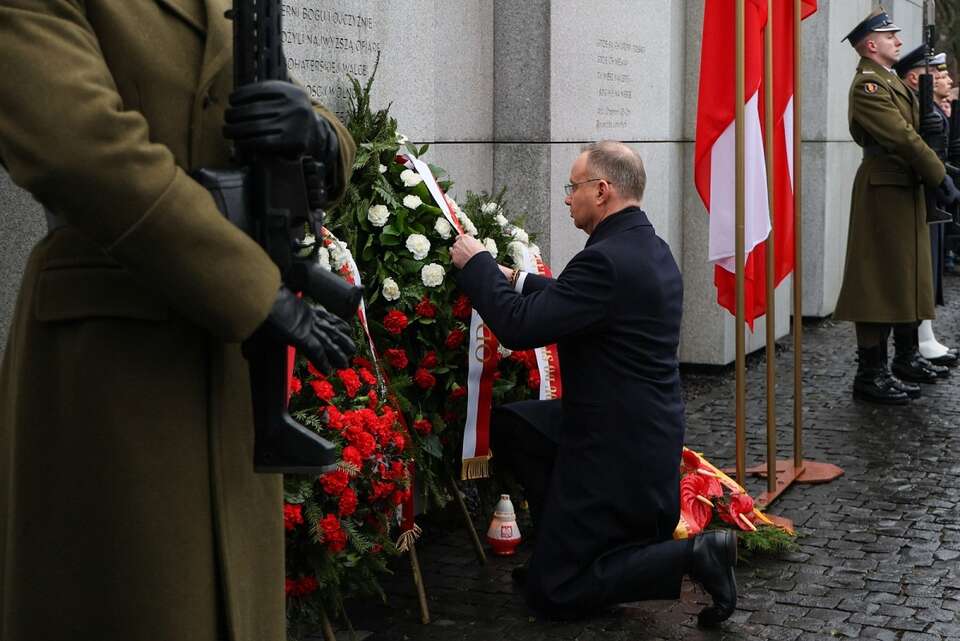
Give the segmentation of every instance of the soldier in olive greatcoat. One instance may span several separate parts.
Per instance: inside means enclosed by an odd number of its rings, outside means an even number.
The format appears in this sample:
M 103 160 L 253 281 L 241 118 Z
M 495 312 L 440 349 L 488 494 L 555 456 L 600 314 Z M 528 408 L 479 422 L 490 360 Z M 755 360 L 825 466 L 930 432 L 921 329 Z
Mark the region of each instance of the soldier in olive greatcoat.
M 50 230 L 29 256 L 0 374 L 0 638 L 4 641 L 163 641 L 282 641 L 286 640 L 281 475 L 254 473 L 249 374 L 239 344 L 264 325 L 318 362 L 325 352 L 305 338 L 324 323 L 323 316 L 282 288 L 277 268 L 260 246 L 220 215 L 209 193 L 188 176 L 189 169 L 231 166 L 231 150 L 223 131 L 226 111 L 245 126 L 233 129 L 249 148 L 270 152 L 271 140 L 291 152 L 310 144 L 333 165 L 332 193 L 342 193 L 353 162 L 354 142 L 332 114 L 314 110 L 304 92 L 278 89 L 268 112 L 277 118 L 269 127 L 232 100 L 232 26 L 225 16 L 230 0 L 1 0 L 0 5 L 0 160 L 12 178 L 50 211 Z M 345 363 L 348 340 L 325 350 L 332 363 Z M 331 325 L 322 336 L 337 336 Z
M 896 33 L 900 30 L 881 9 L 866 17 L 846 38 L 862 57 L 849 92 L 849 124 L 852 137 L 863 149 L 864 156 L 853 187 L 847 251 L 843 280 L 834 318 L 856 322 L 858 367 L 853 388 L 855 397 L 874 402 L 903 404 L 920 389 L 891 375 L 887 362 L 887 344 L 891 327 L 899 323 L 915 327 L 921 320 L 934 318 L 934 308 L 929 231 L 927 226 L 924 188 L 937 189 L 944 202 L 955 202 L 960 196 L 946 172 L 943 163 L 919 135 L 920 115 L 918 99 L 890 68 L 898 61 L 902 44 Z M 914 349 L 905 365 L 918 370 L 927 368 Z

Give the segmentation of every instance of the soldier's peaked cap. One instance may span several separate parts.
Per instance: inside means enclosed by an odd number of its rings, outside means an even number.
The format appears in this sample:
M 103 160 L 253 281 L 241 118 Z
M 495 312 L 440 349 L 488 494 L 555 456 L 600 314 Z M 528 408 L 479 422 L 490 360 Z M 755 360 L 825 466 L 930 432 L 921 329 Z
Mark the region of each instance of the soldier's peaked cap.
M 895 25 L 885 11 L 877 9 L 855 27 L 843 40 L 848 40 L 852 46 L 856 47 L 856 45 L 872 32 L 898 32 L 902 29 Z
M 898 75 L 903 76 L 912 69 L 926 66 L 925 52 L 926 50 L 925 45 L 921 45 L 902 56 L 898 62 L 892 66 Z M 942 52 L 930 57 L 930 66 L 935 69 L 946 63 L 946 54 Z

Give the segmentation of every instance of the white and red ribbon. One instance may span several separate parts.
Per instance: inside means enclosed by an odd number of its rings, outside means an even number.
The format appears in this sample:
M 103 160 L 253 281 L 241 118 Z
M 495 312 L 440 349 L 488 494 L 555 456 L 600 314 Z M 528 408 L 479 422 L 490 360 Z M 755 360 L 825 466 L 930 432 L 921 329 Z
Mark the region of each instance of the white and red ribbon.
M 429 166 L 410 152 L 403 152 L 396 157 L 408 168 L 417 172 L 422 178 L 427 189 L 446 219 L 460 235 L 464 235 L 465 231 L 456 213 L 457 208 L 453 202 L 440 187 Z
M 560 398 L 562 394 L 562 384 L 560 374 L 559 356 L 556 344 L 552 344 L 534 349 L 537 361 L 540 378 L 539 400 L 551 400 Z M 519 242 L 522 263 L 519 268 L 525 271 L 547 277 L 552 277 L 552 272 L 539 255 L 534 253 L 526 244 Z
M 490 416 L 492 408 L 492 390 L 498 363 L 498 340 L 483 322 L 476 310 L 472 310 L 469 334 L 467 396 L 467 415 L 464 429 L 461 476 L 463 480 L 488 477 L 489 473 L 490 447 Z

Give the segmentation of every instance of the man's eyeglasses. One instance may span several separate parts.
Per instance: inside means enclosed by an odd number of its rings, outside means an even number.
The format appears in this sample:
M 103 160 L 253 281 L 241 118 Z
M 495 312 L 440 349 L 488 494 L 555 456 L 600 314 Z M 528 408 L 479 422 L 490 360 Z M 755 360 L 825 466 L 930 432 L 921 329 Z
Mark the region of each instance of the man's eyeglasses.
M 604 178 L 594 178 L 578 182 L 572 182 L 564 185 L 563 189 L 566 196 L 570 196 L 575 190 L 577 186 L 588 183 L 598 181 L 607 180 Z

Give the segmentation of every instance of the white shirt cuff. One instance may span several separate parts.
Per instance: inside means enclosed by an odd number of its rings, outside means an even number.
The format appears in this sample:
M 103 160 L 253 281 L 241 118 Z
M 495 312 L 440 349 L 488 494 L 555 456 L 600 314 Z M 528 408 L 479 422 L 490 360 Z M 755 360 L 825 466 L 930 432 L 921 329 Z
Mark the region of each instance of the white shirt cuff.
M 527 275 L 527 272 L 521 270 L 515 284 L 515 291 L 518 293 L 522 293 L 524 282 Z

